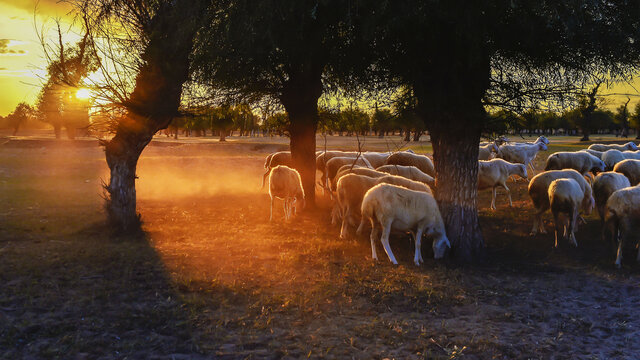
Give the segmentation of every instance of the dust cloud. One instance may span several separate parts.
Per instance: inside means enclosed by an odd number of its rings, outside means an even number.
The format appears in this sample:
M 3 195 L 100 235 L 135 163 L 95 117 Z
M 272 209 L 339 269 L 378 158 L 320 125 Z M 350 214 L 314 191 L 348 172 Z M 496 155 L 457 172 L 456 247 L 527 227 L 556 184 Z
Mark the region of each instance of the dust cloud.
M 174 156 L 155 156 L 141 157 L 138 167 L 138 178 L 136 186 L 138 198 L 156 200 L 186 197 L 206 197 L 218 194 L 251 194 L 266 193 L 267 189 L 260 189 L 263 171 L 264 156 L 217 156 L 209 153 L 204 155 Z

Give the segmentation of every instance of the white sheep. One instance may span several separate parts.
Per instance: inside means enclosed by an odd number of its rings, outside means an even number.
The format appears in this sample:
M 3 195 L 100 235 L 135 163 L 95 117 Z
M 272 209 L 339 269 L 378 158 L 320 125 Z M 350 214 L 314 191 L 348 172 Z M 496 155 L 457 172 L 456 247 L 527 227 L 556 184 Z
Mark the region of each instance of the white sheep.
M 551 210 L 554 218 L 555 238 L 555 246 L 557 249 L 558 243 L 558 232 L 562 224 L 564 228 L 563 237 L 570 239 L 573 245 L 577 247 L 577 242 L 574 234 L 577 228 L 578 215 L 580 208 L 588 215 L 592 211 L 594 204 L 594 200 L 592 196 L 582 189 L 576 180 L 568 178 L 560 178 L 551 182 L 548 191 L 548 196 Z M 561 215 L 565 215 L 565 219 L 561 222 Z
M 618 268 L 621 267 L 622 254 L 623 244 L 632 237 L 637 237 L 640 232 L 640 186 L 632 186 L 614 192 L 609 198 L 606 205 L 605 222 L 606 226 L 611 232 L 614 239 L 618 241 L 618 247 L 616 261 L 615 263 Z M 640 249 L 637 256 L 637 261 L 640 262 Z
M 415 247 L 414 264 L 419 265 L 423 262 L 421 251 L 421 241 L 423 233 L 434 238 L 433 244 L 434 258 L 438 259 L 443 257 L 447 247 L 451 247 L 446 234 L 445 227 L 436 201 L 431 194 L 407 189 L 403 187 L 387 184 L 379 184 L 367 191 L 363 199 L 361 207 L 362 220 L 358 229 L 358 233 L 362 232 L 365 222 L 369 221 L 372 227 L 370 238 L 372 249 L 372 259 L 377 260 L 375 241 L 379 234 L 378 229 L 382 229 L 380 240 L 391 262 L 398 264 L 389 245 L 389 237 L 391 230 L 410 232 L 414 235 Z
M 389 156 L 386 161 L 385 165 L 393 165 L 414 166 L 424 173 L 432 177 L 435 177 L 435 169 L 434 165 L 432 161 L 428 156 L 422 155 L 405 152 L 398 152 Z
M 305 202 L 305 196 L 301 181 L 301 178 L 299 174 L 296 170 L 286 166 L 280 165 L 272 168 L 269 178 L 269 194 L 271 199 L 270 214 L 270 222 L 273 218 L 273 207 L 275 198 L 284 199 L 284 208 L 285 220 L 288 220 L 296 211 L 297 201 L 302 201 L 302 208 L 304 208 Z
M 427 185 L 398 176 L 386 174 L 381 177 L 373 178 L 366 176 L 354 174 L 346 174 L 339 179 L 337 183 L 337 202 L 342 218 L 342 223 L 340 237 L 344 239 L 348 236 L 348 224 L 354 225 L 359 223 L 361 203 L 365 193 L 372 187 L 378 184 L 383 183 L 391 184 L 404 187 L 413 190 L 431 193 L 431 189 Z
M 625 155 L 619 150 L 615 149 L 611 149 L 604 152 L 603 151 L 602 157 L 602 161 L 605 163 L 605 167 L 607 171 L 611 171 L 617 163 L 622 161 L 626 159 Z
M 336 190 L 338 187 L 339 179 L 344 176 L 348 174 L 354 174 L 366 176 L 372 178 L 377 178 L 389 175 L 387 173 L 381 172 L 375 170 L 360 166 L 353 166 L 348 164 L 341 167 L 335 177 L 336 181 Z M 342 218 L 342 212 L 338 202 L 335 202 L 331 212 L 331 225 L 336 224 L 337 220 Z
M 336 176 L 341 167 L 345 165 L 361 166 L 373 169 L 370 163 L 365 158 L 361 157 L 334 157 L 327 161 L 326 166 L 326 178 L 328 182 L 327 187 L 330 191 L 335 191 L 336 187 L 337 178 Z
M 480 145 L 479 147 L 479 151 L 478 160 L 489 160 L 499 153 L 499 149 L 495 142 L 492 142 L 485 145 Z
M 590 149 L 583 149 L 578 151 L 585 152 L 586 152 L 598 158 L 598 159 L 602 160 L 602 156 L 604 152 Z
M 488 161 L 479 161 L 478 168 L 478 188 L 481 189 L 492 188 L 492 199 L 490 208 L 495 210 L 496 188 L 499 186 L 503 187 L 508 193 L 509 203 L 511 207 L 513 206 L 510 191 L 506 184 L 506 180 L 512 175 L 518 175 L 523 178 L 527 179 L 527 170 L 525 165 L 521 164 L 516 164 L 510 163 L 502 159 L 493 159 Z
M 586 152 L 577 151 L 579 152 L 557 152 L 549 156 L 546 163 L 545 171 L 552 170 L 573 169 L 579 172 L 584 176 L 588 176 L 591 171 L 594 175 L 598 172 L 601 172 L 605 170 L 605 163 L 596 157 Z
M 292 167 L 292 160 L 290 151 L 280 151 L 268 155 L 265 160 L 264 167 L 266 171 L 263 176 L 261 188 L 264 188 L 266 178 L 268 177 L 272 169 L 277 166 L 282 165 Z
M 435 188 L 435 179 L 423 172 L 418 168 L 414 166 L 392 165 L 385 165 L 376 169 L 376 171 L 388 173 L 388 174 L 401 176 L 414 181 L 418 181 L 426 184 L 432 188 Z
M 542 141 L 533 144 L 501 145 L 499 148 L 499 157 L 511 163 L 520 163 L 530 167 L 534 173 L 535 169 L 533 165 L 533 161 L 539 151 L 545 151 L 548 149 L 546 144 Z
M 550 142 L 546 136 L 542 135 L 537 138 L 536 139 L 533 143 L 529 142 L 511 142 L 511 144 L 518 145 L 527 145 L 534 144 L 543 143 L 546 145 L 550 143 Z
M 576 180 L 587 198 L 592 198 L 592 192 L 591 188 L 584 177 L 578 172 L 572 169 L 567 169 L 563 170 L 551 170 L 543 172 L 533 177 L 530 182 L 528 188 L 528 192 L 533 204 L 535 213 L 531 235 L 535 235 L 539 231 L 546 234 L 542 220 L 542 215 L 550 206 L 548 194 L 548 189 L 552 181 L 561 178 L 570 178 Z
M 638 148 L 636 144 L 632 142 L 626 142 L 628 143 L 622 145 L 616 144 L 593 144 L 588 147 L 588 149 L 590 149 L 604 152 L 608 150 L 613 149 L 621 151 L 630 150 L 638 150 Z
M 373 168 L 376 168 L 385 164 L 386 161 L 391 154 L 392 153 L 370 152 L 365 152 L 361 154 L 363 155 L 362 156 L 369 161 Z
M 624 175 L 629 179 L 631 186 L 634 186 L 640 183 L 640 160 L 630 159 L 621 161 L 614 166 L 613 171 L 620 173 Z
M 326 173 L 326 163 L 334 157 L 349 157 L 354 158 L 358 156 L 358 153 L 353 151 L 348 152 L 342 151 L 326 151 L 316 156 L 316 170 L 321 172 L 322 174 L 320 178 L 320 182 L 322 187 L 326 191 L 327 182 Z
M 597 175 L 593 182 L 593 195 L 595 199 L 597 211 L 604 222 L 607 199 L 616 191 L 631 186 L 628 178 L 623 174 L 611 171 L 603 172 Z

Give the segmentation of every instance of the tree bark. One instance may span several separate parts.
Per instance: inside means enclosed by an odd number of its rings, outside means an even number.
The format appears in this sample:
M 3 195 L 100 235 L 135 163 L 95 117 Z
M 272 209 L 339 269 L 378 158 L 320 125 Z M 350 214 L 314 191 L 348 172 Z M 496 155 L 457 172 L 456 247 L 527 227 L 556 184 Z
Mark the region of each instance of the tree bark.
M 583 128 L 583 136 L 580 140 L 581 142 L 584 141 L 590 141 L 590 130 L 587 128 Z
M 219 142 L 225 142 L 226 140 L 226 130 L 220 130 Z
M 451 244 L 453 257 L 463 262 L 471 262 L 483 257 L 485 246 L 480 227 L 477 206 L 478 184 L 478 148 L 481 132 L 481 120 L 472 114 L 460 114 L 449 116 L 445 114 L 438 121 L 437 125 L 432 125 L 429 130 L 434 151 L 434 163 L 437 176 L 435 193 L 446 228 L 447 234 Z

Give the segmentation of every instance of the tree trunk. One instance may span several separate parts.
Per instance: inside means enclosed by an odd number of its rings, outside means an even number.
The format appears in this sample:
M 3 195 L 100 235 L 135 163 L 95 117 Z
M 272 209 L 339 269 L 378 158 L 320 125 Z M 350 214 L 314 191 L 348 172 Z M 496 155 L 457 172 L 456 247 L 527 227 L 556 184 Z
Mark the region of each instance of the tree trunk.
M 582 129 L 583 133 L 583 137 L 579 140 L 582 141 L 590 141 L 590 129 L 588 128 L 584 128 Z
M 225 142 L 226 140 L 226 130 L 220 130 L 219 142 Z
M 116 232 L 130 233 L 140 231 L 140 218 L 136 211 L 135 173 L 138 159 L 143 150 L 157 131 L 167 128 L 177 113 L 182 93 L 182 86 L 189 76 L 189 58 L 193 45 L 193 40 L 198 27 L 198 22 L 192 20 L 206 6 L 206 2 L 198 1 L 187 7 L 172 2 L 159 6 L 152 22 L 153 26 L 147 30 L 149 38 L 142 56 L 143 63 L 136 77 L 134 89 L 129 99 L 123 103 L 129 113 L 117 124 L 115 136 L 105 144 L 105 153 L 111 176 L 107 187 L 106 208 L 109 221 Z
M 56 140 L 61 138 L 61 125 L 57 124 L 54 124 L 54 132 Z
M 475 119 L 469 114 L 459 114 L 450 117 L 446 115 L 438 121 L 438 125 L 431 126 L 429 130 L 434 151 L 434 163 L 437 177 L 435 194 L 439 204 L 441 213 L 446 226 L 447 235 L 451 244 L 453 257 L 463 262 L 471 262 L 480 258 L 484 255 L 484 242 L 480 227 L 477 206 L 478 184 L 478 148 L 481 132 L 481 119 Z M 461 120 L 466 115 L 467 121 Z
M 316 169 L 315 165 L 316 137 L 318 118 L 318 100 L 322 93 L 322 85 L 321 81 L 322 67 L 310 65 L 305 71 L 291 75 L 291 80 L 286 84 L 280 99 L 289 116 L 290 149 L 292 157 L 293 166 L 300 174 L 305 195 L 306 205 L 311 208 L 315 207 L 315 181 Z

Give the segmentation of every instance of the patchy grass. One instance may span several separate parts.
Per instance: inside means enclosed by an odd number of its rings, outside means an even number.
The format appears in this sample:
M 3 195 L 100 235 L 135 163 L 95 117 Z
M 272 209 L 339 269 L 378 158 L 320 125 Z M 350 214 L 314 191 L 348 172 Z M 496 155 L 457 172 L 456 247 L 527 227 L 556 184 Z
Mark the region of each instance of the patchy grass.
M 281 202 L 277 202 L 275 222 L 268 223 L 269 198 L 259 187 L 264 155 L 282 145 L 266 143 L 197 144 L 177 146 L 151 146 L 145 151 L 139 165 L 139 210 L 144 218 L 145 239 L 111 238 L 102 224 L 100 179 L 107 175 L 101 151 L 98 147 L 45 144 L 36 147 L 0 146 L 0 298 L 0 358 L 308 358 L 548 358 L 553 357 L 600 358 L 636 358 L 640 355 L 639 276 L 632 249 L 627 250 L 622 271 L 613 269 L 614 250 L 599 239 L 600 227 L 597 215 L 589 216 L 577 234 L 578 249 L 564 241 L 554 250 L 549 213 L 544 217 L 549 234 L 529 237 L 532 211 L 524 182 L 510 184 L 515 206 L 511 210 L 502 191 L 497 200 L 498 211 L 489 211 L 490 191 L 480 192 L 481 222 L 488 248 L 486 263 L 469 268 L 433 260 L 430 245 L 423 246 L 426 263 L 419 268 L 412 265 L 412 246 L 407 238 L 395 237 L 391 244 L 401 265 L 391 266 L 378 243 L 380 262 L 371 262 L 369 239 L 338 240 L 338 228 L 330 225 L 328 199 L 321 199 L 319 210 L 307 212 L 290 223 L 283 223 Z M 575 143 L 553 144 L 549 152 L 575 148 Z M 539 155 L 536 166 L 542 169 L 545 155 Z

